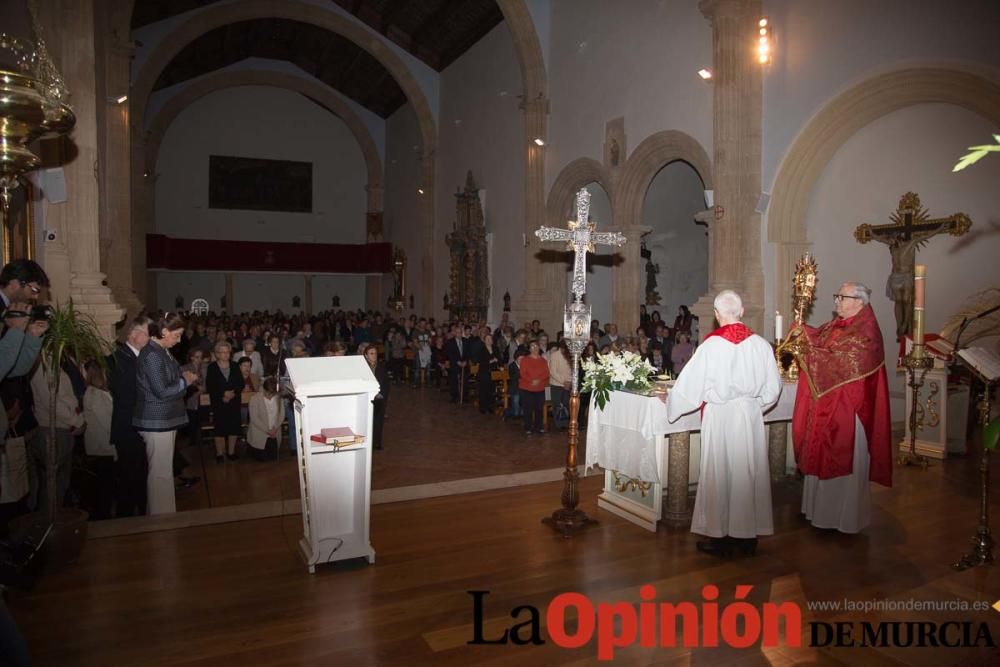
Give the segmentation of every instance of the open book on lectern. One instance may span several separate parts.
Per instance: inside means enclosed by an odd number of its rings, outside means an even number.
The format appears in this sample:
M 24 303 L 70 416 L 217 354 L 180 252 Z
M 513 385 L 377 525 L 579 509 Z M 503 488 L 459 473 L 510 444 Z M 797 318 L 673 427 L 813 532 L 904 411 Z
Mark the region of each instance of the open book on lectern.
M 960 357 L 983 377 L 990 382 L 994 382 L 1000 380 L 1000 354 L 993 350 L 983 347 L 971 347 L 959 351 L 958 356 Z

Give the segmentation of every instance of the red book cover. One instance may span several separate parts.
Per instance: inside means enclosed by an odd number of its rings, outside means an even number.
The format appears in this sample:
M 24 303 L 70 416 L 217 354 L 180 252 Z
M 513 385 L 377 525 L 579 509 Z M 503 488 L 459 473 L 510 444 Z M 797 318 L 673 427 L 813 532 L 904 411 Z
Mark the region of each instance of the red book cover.
M 321 435 L 326 438 L 342 438 L 344 439 L 357 437 L 350 427 L 334 427 L 330 428 L 321 428 Z

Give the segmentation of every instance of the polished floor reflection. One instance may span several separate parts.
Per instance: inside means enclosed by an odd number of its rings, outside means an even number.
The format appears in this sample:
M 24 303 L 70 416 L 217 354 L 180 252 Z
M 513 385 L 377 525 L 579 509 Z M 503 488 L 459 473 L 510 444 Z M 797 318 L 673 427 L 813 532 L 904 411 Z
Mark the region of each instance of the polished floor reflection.
M 525 437 L 519 420 L 503 421 L 498 415 L 481 415 L 475 402 L 459 406 L 451 403 L 446 392 L 433 388 L 416 389 L 403 385 L 395 385 L 391 394 L 384 434 L 384 450 L 375 452 L 371 488 L 378 490 L 558 468 L 565 464 L 567 438 L 565 432 Z M 239 460 L 217 464 L 211 439 L 206 437 L 200 448 L 191 446 L 188 437 L 178 441 L 181 452 L 190 463 L 184 475 L 202 477 L 202 481 L 190 487 L 177 489 L 177 509 L 181 511 L 272 501 L 298 499 L 299 485 L 295 460 L 286 445 L 282 446 L 278 462 L 257 462 L 244 453 Z M 584 461 L 583 436 L 578 459 Z
M 602 478 L 585 478 L 580 485 L 583 508 L 601 523 L 573 540 L 556 537 L 539 520 L 558 506 L 561 484 L 555 483 L 373 506 L 372 543 L 378 555 L 375 565 L 345 563 L 323 566 L 310 576 L 295 549 L 302 525 L 296 515 L 88 541 L 79 565 L 43 578 L 31 594 L 16 594 L 10 602 L 38 666 L 175 665 L 596 665 L 595 641 L 573 651 L 556 647 L 545 628 L 545 608 L 556 594 L 578 590 L 596 601 L 639 601 L 639 586 L 653 584 L 659 601 L 701 601 L 702 585 L 717 584 L 722 605 L 732 601 L 736 584 L 752 585 L 751 603 L 793 601 L 803 606 L 803 622 L 918 621 L 987 623 L 994 640 L 1000 640 L 1000 615 L 994 611 L 956 612 L 879 611 L 856 613 L 808 611 L 806 601 L 851 599 L 995 601 L 1000 595 L 1000 578 L 995 565 L 961 573 L 952 572 L 948 564 L 966 548 L 978 517 L 978 477 L 974 457 L 937 464 L 929 470 L 897 469 L 895 487 L 873 493 L 873 525 L 861 536 L 812 529 L 799 515 L 800 488 L 794 484 L 775 485 L 775 535 L 761 540 L 757 557 L 722 561 L 695 551 L 695 537 L 685 529 L 662 527 L 653 535 L 595 507 Z M 1000 665 L 1000 653 L 994 648 L 752 648 L 739 650 L 625 648 L 617 652 L 615 664 L 738 665 Z M 473 605 L 468 590 L 490 590 L 484 606 L 484 631 L 492 639 L 513 623 L 509 612 L 517 605 L 533 605 L 541 611 L 543 645 L 473 645 Z

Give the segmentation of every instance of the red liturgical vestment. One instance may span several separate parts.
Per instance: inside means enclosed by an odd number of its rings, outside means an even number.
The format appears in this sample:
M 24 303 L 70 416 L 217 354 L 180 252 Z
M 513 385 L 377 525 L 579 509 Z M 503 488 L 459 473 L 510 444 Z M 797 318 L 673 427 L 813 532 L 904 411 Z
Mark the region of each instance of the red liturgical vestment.
M 807 352 L 799 359 L 800 375 L 793 417 L 793 441 L 798 467 L 805 474 L 824 480 L 850 475 L 853 469 L 856 418 L 860 421 L 867 439 L 870 458 L 870 481 L 891 487 L 892 477 L 891 422 L 882 336 L 871 306 L 867 304 L 856 316 L 846 319 L 838 318 L 816 329 L 806 326 Z

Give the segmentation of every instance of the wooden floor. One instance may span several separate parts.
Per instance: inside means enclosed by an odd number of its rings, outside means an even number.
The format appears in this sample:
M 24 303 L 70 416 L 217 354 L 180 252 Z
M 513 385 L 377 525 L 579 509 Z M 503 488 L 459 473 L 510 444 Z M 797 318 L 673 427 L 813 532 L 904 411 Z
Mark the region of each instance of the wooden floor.
M 895 488 L 874 493 L 874 523 L 863 535 L 849 536 L 812 529 L 798 515 L 799 489 L 792 483 L 775 488 L 775 536 L 762 539 L 757 557 L 722 562 L 694 551 L 695 536 L 683 529 L 662 528 L 654 535 L 595 508 L 601 478 L 586 478 L 581 484 L 584 510 L 600 520 L 600 525 L 569 541 L 555 536 L 538 520 L 557 506 L 561 484 L 549 484 L 375 506 L 371 525 L 377 564 L 336 564 L 309 575 L 294 549 L 302 527 L 295 516 L 88 541 L 82 561 L 71 569 L 45 577 L 31 594 L 16 596 L 10 604 L 31 646 L 36 665 L 212 665 L 594 665 L 595 642 L 575 650 L 562 650 L 549 640 L 542 646 L 472 646 L 472 602 L 467 590 L 490 590 L 485 610 L 487 637 L 509 626 L 512 607 L 531 604 L 544 611 L 549 601 L 560 592 L 579 591 L 596 600 L 637 602 L 640 585 L 654 584 L 658 601 L 699 601 L 703 584 L 719 585 L 722 604 L 732 599 L 736 584 L 752 584 L 751 602 L 801 602 L 804 621 L 919 620 L 988 621 L 994 640 L 1000 642 L 1000 612 L 935 612 L 813 613 L 804 608 L 806 600 L 891 599 L 994 601 L 1000 597 L 1000 579 L 995 565 L 958 574 L 947 566 L 965 548 L 978 516 L 978 484 L 973 460 L 953 460 L 928 470 L 898 469 Z M 996 649 L 927 648 L 923 649 L 649 649 L 637 647 L 619 651 L 616 658 L 623 664 L 760 665 L 823 664 L 998 665 L 1000 654 Z
M 557 468 L 565 465 L 566 433 L 524 437 L 521 420 L 504 421 L 495 415 L 481 415 L 475 403 L 451 404 L 447 393 L 434 388 L 415 389 L 402 384 L 393 386 L 384 433 L 384 450 L 375 452 L 372 479 L 373 490 Z M 202 476 L 202 482 L 192 487 L 177 490 L 177 511 L 299 498 L 299 485 L 295 460 L 285 446 L 278 461 L 261 463 L 245 456 L 234 462 L 216 464 L 213 444 L 208 438 L 200 449 L 188 445 L 187 438 L 178 440 L 181 451 L 191 464 L 184 474 Z M 585 443 L 581 441 L 580 461 L 583 457 Z

